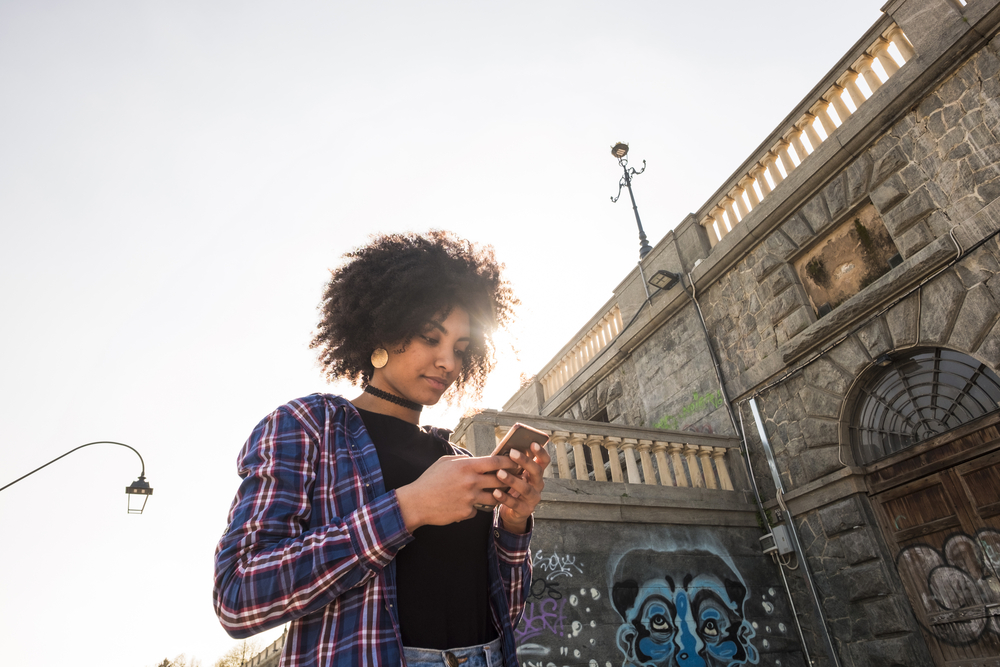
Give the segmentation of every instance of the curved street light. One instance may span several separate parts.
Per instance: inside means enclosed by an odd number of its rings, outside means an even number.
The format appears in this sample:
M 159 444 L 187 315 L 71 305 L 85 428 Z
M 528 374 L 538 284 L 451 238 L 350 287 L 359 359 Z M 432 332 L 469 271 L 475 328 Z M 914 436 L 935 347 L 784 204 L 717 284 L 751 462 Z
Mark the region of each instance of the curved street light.
M 124 490 L 128 496 L 128 514 L 141 514 L 150 495 L 152 495 L 153 490 L 145 479 L 144 470 L 144 462 L 139 452 L 127 444 L 111 441 L 95 441 L 77 447 L 48 462 L 0 488 L 2 491 L 64 457 L 82 448 L 98 444 L 110 444 L 125 447 L 133 451 L 139 457 L 142 468 L 139 478 Z
M 632 190 L 632 177 L 641 174 L 645 169 L 646 163 L 643 159 L 643 167 L 638 171 L 628 166 L 627 154 L 629 149 L 627 143 L 617 142 L 611 149 L 611 153 L 618 161 L 623 170 L 623 176 L 620 181 L 618 194 L 610 199 L 615 204 L 620 197 L 623 186 L 628 189 L 639 233 L 640 247 L 639 257 L 641 261 L 652 249 L 648 242 L 641 223 L 637 207 Z

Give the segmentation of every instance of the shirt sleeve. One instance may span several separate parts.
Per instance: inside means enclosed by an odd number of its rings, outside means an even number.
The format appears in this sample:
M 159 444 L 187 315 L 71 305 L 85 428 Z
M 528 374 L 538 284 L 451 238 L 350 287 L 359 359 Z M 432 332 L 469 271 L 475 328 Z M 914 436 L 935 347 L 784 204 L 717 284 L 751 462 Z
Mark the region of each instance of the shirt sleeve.
M 529 546 L 534 518 L 530 516 L 525 534 L 513 534 L 504 529 L 502 519 L 497 511 L 494 536 L 500 571 L 506 593 L 512 628 L 517 626 L 524 608 L 526 593 L 531 588 L 532 568 Z
M 243 479 L 229 515 L 229 525 L 218 546 L 215 558 L 214 608 L 224 628 L 233 638 L 247 637 L 323 608 L 348 590 L 364 584 L 389 563 L 401 547 L 413 539 L 405 527 L 394 491 L 384 494 L 346 516 L 339 517 L 320 527 L 309 528 L 319 444 L 317 434 L 306 426 L 284 406 L 265 418 L 255 429 L 240 455 L 239 464 Z

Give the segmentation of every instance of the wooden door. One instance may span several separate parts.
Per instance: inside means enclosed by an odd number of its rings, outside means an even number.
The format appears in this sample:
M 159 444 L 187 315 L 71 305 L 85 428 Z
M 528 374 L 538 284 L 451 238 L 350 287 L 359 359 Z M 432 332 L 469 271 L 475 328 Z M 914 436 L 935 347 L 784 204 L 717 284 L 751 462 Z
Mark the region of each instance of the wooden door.
M 912 461 L 899 469 L 907 471 L 897 479 L 906 482 L 893 487 L 891 477 L 884 468 L 876 487 L 882 490 L 871 497 L 883 531 L 895 556 L 897 569 L 936 663 L 951 667 L 1000 666 L 1000 517 L 1000 442 L 989 438 L 984 443 L 980 433 L 979 443 L 966 453 L 976 457 L 956 464 L 952 455 L 949 461 L 935 460 L 932 449 L 925 450 L 925 465 L 915 468 Z M 953 446 L 939 451 L 956 451 Z M 942 469 L 941 463 L 951 464 Z

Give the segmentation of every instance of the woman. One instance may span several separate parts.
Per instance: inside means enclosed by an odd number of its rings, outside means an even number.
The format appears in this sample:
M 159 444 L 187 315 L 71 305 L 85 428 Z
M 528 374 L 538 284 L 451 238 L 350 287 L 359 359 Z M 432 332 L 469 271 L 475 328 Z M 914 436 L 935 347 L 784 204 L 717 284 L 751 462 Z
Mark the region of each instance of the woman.
M 424 235 L 386 235 L 347 255 L 347 263 L 333 271 L 321 307 L 321 323 L 313 342 L 328 377 L 364 384 L 364 393 L 350 401 L 334 395 L 315 394 L 283 405 L 258 424 L 238 457 L 241 484 L 216 554 L 214 603 L 223 626 L 233 637 L 245 637 L 291 620 L 281 665 L 388 665 L 517 666 L 513 635 L 531 581 L 529 546 L 532 514 L 543 487 L 542 473 L 550 457 L 535 444 L 529 454 L 476 458 L 447 442 L 448 431 L 417 427 L 421 407 L 467 392 L 478 395 L 493 364 L 492 332 L 509 321 L 515 300 L 489 247 L 481 249 L 442 231 Z M 474 505 L 496 506 L 492 512 L 476 512 Z

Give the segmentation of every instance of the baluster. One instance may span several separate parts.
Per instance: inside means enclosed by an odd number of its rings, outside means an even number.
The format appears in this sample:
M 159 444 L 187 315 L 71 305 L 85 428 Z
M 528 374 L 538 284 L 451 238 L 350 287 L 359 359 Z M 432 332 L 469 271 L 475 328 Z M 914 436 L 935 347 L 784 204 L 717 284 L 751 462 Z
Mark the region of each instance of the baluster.
M 846 90 L 856 108 L 860 108 L 861 105 L 866 99 L 863 93 L 857 84 L 858 71 L 850 69 L 836 82 Z
M 607 480 L 602 453 L 602 449 L 603 438 L 600 436 L 587 436 L 586 444 L 590 450 L 593 464 L 594 474 L 595 481 L 602 482 L 606 482 Z
M 715 227 L 716 222 L 715 219 L 710 216 L 706 216 L 700 223 L 705 230 L 710 242 L 710 246 L 714 247 L 721 239 Z
M 749 211 L 743 196 L 743 189 L 738 187 L 730 191 L 729 196 L 735 202 L 740 219 L 745 218 Z
M 638 445 L 644 481 L 648 485 L 657 485 L 656 475 L 652 463 L 651 452 L 652 440 L 639 440 Z
M 622 448 L 625 459 L 627 474 L 629 483 L 636 484 L 640 484 L 641 480 L 639 470 L 636 463 L 634 452 L 637 440 L 633 438 L 624 438 L 622 441 Z
M 724 209 L 719 204 L 711 210 L 711 215 L 716 222 L 717 228 L 720 235 L 720 239 L 726 235 L 731 230 L 728 222 L 726 218 Z
M 830 103 L 834 108 L 842 124 L 851 115 L 851 111 L 844 101 L 842 96 L 844 89 L 840 86 L 835 84 L 828 93 L 827 98 Z
M 814 126 L 816 118 L 812 113 L 806 113 L 798 126 L 806 135 L 814 151 L 820 146 L 823 140 L 819 135 Z
M 556 451 L 558 470 L 560 479 L 570 479 L 570 468 L 565 444 L 566 446 L 570 433 L 562 431 L 555 431 L 551 437 L 551 441 Z
M 569 442 L 572 447 L 574 456 L 575 475 L 577 480 L 589 480 L 587 465 L 584 449 L 584 442 L 587 436 L 584 434 L 572 433 Z
M 794 149 L 800 163 L 808 154 L 803 143 L 802 143 L 801 138 L 802 132 L 796 128 L 789 132 L 788 138 Z
M 755 180 L 752 175 L 748 175 L 739 181 L 739 185 L 746 194 L 749 201 L 751 210 L 760 204 L 760 200 L 753 186 Z
M 765 168 L 762 164 L 758 163 L 750 172 L 751 177 L 753 178 L 760 190 L 762 196 L 765 197 L 771 192 L 770 186 L 765 176 L 764 177 Z
M 828 111 L 829 103 L 821 99 L 811 107 L 810 112 L 819 118 L 821 124 L 828 137 L 835 131 L 837 126 L 827 112 Z
M 712 457 L 715 461 L 717 471 L 719 476 L 721 487 L 724 490 L 730 491 L 734 490 L 733 484 L 729 475 L 725 457 L 728 449 L 721 447 L 714 447 L 712 453 Z
M 622 440 L 620 437 L 606 437 L 604 440 L 605 446 L 609 453 L 609 461 L 611 472 L 613 482 L 623 482 L 623 476 L 618 453 L 618 447 Z
M 776 187 L 784 179 L 778 166 L 778 160 L 780 159 L 774 149 L 770 150 L 764 158 L 764 165 L 773 182 Z
M 666 452 L 668 445 L 664 442 L 657 441 L 653 443 L 653 450 L 659 472 L 660 484 L 666 486 L 675 486 L 668 462 Z
M 789 142 L 783 138 L 776 146 L 776 152 L 781 162 L 781 164 L 784 168 L 786 174 L 790 174 L 796 168 L 793 161 L 788 153 Z
M 863 54 L 855 63 L 853 69 L 859 72 L 868 86 L 873 94 L 882 84 L 881 80 L 871 67 L 873 59 L 869 54 Z
M 681 456 L 683 445 L 678 443 L 668 443 L 668 450 L 670 452 L 676 486 L 681 487 L 686 487 L 690 486 L 688 476 L 685 471 L 684 465 Z
M 688 466 L 688 470 L 691 480 L 692 487 L 699 488 L 704 488 L 704 481 L 701 474 L 700 467 L 697 457 L 697 453 L 700 448 L 696 445 L 686 444 L 683 448 L 686 458 Z
M 878 60 L 885 71 L 887 77 L 891 77 L 899 68 L 898 64 L 888 51 L 889 41 L 884 38 L 880 38 L 872 48 L 871 52 Z
M 727 196 L 723 201 L 722 205 L 726 213 L 726 217 L 728 219 L 730 231 L 739 221 L 733 207 L 734 201 L 732 197 Z
M 902 30 L 897 26 L 895 26 L 887 31 L 887 37 L 896 46 L 905 63 L 915 57 L 915 52 L 912 45 L 906 37 Z
M 710 457 L 713 448 L 709 446 L 700 446 L 698 452 L 698 456 L 700 460 L 703 478 L 708 489 L 717 489 L 718 485 L 714 474 Z

